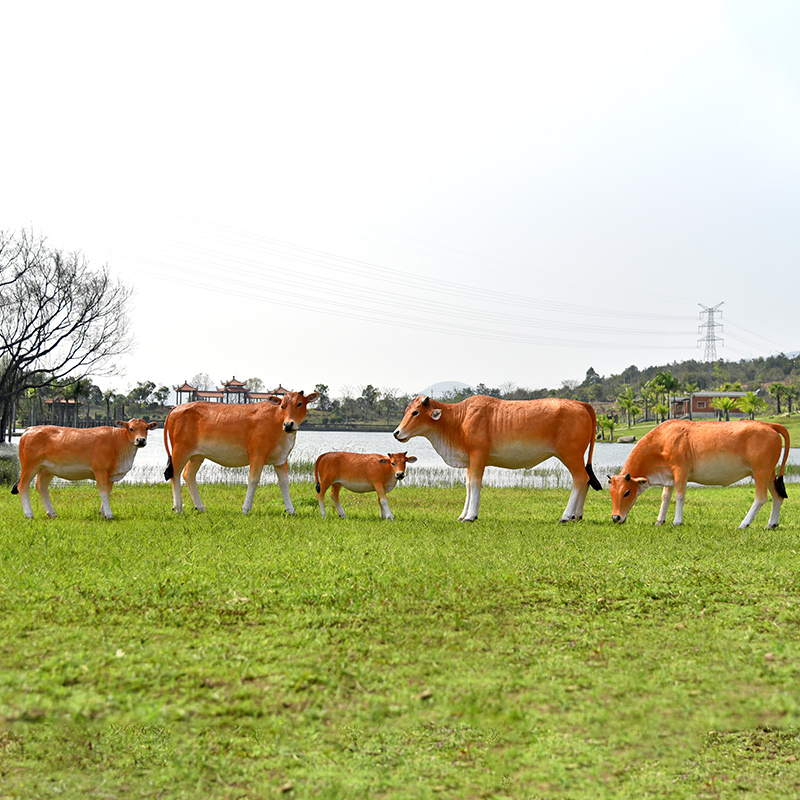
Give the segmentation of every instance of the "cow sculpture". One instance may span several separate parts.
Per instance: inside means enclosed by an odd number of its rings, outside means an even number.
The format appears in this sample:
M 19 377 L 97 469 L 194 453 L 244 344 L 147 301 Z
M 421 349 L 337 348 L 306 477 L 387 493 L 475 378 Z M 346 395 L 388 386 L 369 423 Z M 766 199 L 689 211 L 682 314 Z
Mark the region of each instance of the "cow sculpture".
M 115 421 L 116 427 L 110 426 L 82 429 L 44 425 L 27 429 L 19 441 L 20 478 L 11 491 L 20 495 L 25 516 L 33 518 L 29 492 L 32 479 L 37 476 L 36 485 L 46 512 L 51 518 L 56 516 L 49 494 L 49 486 L 54 476 L 71 481 L 92 479 L 96 481 L 101 499 L 101 514 L 107 519 L 113 519 L 109 501 L 113 483 L 120 481 L 131 470 L 137 450 L 146 446 L 148 432 L 158 426 L 156 422 L 149 423 L 141 419 L 132 419 L 127 422 Z
M 581 519 L 589 485 L 599 491 L 602 487 L 592 471 L 591 462 L 596 432 L 596 416 L 591 404 L 556 398 L 521 401 L 507 401 L 475 394 L 458 403 L 445 403 L 421 396 L 412 400 L 393 436 L 404 443 L 414 436 L 425 436 L 448 465 L 467 468 L 465 504 L 459 520 L 472 521 L 478 518 L 483 474 L 487 465 L 513 469 L 530 468 L 554 455 L 569 469 L 573 482 L 569 501 L 561 518 L 562 522 Z M 588 447 L 588 461 L 583 461 Z
M 195 477 L 204 460 L 208 459 L 226 467 L 249 466 L 249 480 L 242 512 L 249 513 L 264 465 L 271 464 L 275 469 L 286 512 L 295 513 L 289 494 L 288 457 L 294 447 L 297 430 L 306 417 L 308 404 L 319 398 L 315 391 L 306 396 L 302 391 L 271 397 L 265 402 L 246 404 L 217 404 L 205 402 L 193 402 L 172 408 L 165 423 L 164 439 L 168 457 L 165 479 L 172 481 L 173 511 L 183 513 L 180 482 L 181 470 L 196 510 L 205 511 Z
M 663 486 L 661 505 L 656 524 L 664 524 L 673 490 L 677 498 L 673 525 L 682 525 L 686 488 L 689 481 L 705 485 L 727 486 L 751 475 L 755 481 L 755 501 L 739 526 L 742 530 L 751 524 L 771 493 L 773 501 L 767 528 L 778 527 L 781 504 L 787 496 L 783 478 L 789 453 L 790 441 L 788 430 L 779 424 L 748 420 L 733 422 L 670 420 L 659 425 L 644 436 L 632 450 L 619 475 L 609 477 L 612 506 L 612 520 L 616 523 L 624 523 L 638 496 L 652 485 Z M 783 447 L 784 453 L 778 476 L 774 472 Z
M 334 504 L 340 517 L 345 519 L 345 513 L 339 501 L 339 494 L 342 487 L 357 493 L 374 492 L 378 495 L 381 519 L 394 520 L 386 496 L 405 476 L 406 464 L 417 462 L 417 458 L 402 452 L 386 456 L 379 454 L 362 454 L 346 452 L 330 452 L 320 455 L 315 464 L 316 489 L 322 518 L 326 517 L 324 500 L 326 492 L 330 488 Z

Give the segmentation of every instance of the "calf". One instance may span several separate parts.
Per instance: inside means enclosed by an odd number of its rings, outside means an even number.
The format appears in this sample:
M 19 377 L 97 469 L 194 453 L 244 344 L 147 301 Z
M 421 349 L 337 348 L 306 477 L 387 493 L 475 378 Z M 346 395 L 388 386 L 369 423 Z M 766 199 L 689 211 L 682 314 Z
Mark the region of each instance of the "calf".
M 753 476 L 756 491 L 755 500 L 739 527 L 747 529 L 771 493 L 773 501 L 767 528 L 777 528 L 782 500 L 787 497 L 783 478 L 789 453 L 790 441 L 788 430 L 779 424 L 755 421 L 722 422 L 708 421 L 669 420 L 651 430 L 634 447 L 618 476 L 609 477 L 612 502 L 612 520 L 616 523 L 624 523 L 639 494 L 652 485 L 663 486 L 662 501 L 656 524 L 663 525 L 672 493 L 676 491 L 675 525 L 682 524 L 686 488 L 689 481 L 701 484 L 727 486 L 749 476 Z M 783 459 L 776 479 L 775 470 L 783 444 Z
M 344 487 L 353 492 L 362 493 L 374 491 L 378 494 L 381 519 L 394 520 L 385 497 L 405 475 L 406 464 L 417 462 L 417 458 L 401 452 L 383 456 L 379 454 L 361 454 L 345 452 L 330 452 L 320 455 L 315 464 L 316 489 L 322 518 L 326 517 L 324 498 L 328 488 L 332 487 L 331 494 L 339 516 L 345 519 L 345 513 L 339 501 L 340 488 Z
M 48 516 L 55 517 L 56 513 L 50 500 L 49 486 L 54 476 L 71 481 L 91 479 L 96 480 L 101 500 L 101 514 L 107 519 L 113 519 L 109 499 L 113 483 L 120 481 L 131 470 L 137 450 L 146 446 L 148 431 L 158 427 L 156 422 L 148 423 L 141 419 L 132 419 L 127 422 L 115 421 L 116 427 L 109 426 L 85 429 L 50 426 L 39 426 L 28 429 L 20 438 L 19 449 L 21 476 L 12 489 L 12 494 L 20 494 L 25 517 L 33 518 L 29 494 L 30 482 L 37 475 L 37 488 Z

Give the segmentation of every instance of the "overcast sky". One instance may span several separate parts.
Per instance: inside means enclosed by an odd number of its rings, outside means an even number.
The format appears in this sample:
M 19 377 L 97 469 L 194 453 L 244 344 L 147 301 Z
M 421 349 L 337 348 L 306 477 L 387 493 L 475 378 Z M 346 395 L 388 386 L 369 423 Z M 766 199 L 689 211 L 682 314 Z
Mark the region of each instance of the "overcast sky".
M 502 2 L 171 2 L 138 3 L 34 2 L 7 4 L 3 12 L 0 228 L 34 230 L 55 247 L 79 251 L 136 289 L 129 316 L 138 348 L 120 362 L 125 374 L 97 381 L 120 392 L 144 379 L 171 386 L 203 371 L 215 381 L 254 378 L 307 392 L 324 382 L 334 395 L 369 384 L 412 393 L 441 380 L 553 389 L 593 368 L 602 375 L 702 356 L 699 307 L 723 303 L 717 355 L 731 360 L 800 350 L 800 47 L 800 2 L 752 2 Z

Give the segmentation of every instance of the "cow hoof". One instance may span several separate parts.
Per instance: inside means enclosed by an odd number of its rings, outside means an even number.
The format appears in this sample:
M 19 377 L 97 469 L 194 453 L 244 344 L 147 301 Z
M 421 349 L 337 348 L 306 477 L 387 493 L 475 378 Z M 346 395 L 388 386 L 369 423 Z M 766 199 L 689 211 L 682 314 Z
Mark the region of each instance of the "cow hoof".
M 774 524 L 769 524 L 766 529 L 771 530 L 777 529 L 779 526 L 778 522 Z
M 664 524 L 664 522 L 662 521 L 658 521 L 654 524 L 657 526 L 663 526 Z

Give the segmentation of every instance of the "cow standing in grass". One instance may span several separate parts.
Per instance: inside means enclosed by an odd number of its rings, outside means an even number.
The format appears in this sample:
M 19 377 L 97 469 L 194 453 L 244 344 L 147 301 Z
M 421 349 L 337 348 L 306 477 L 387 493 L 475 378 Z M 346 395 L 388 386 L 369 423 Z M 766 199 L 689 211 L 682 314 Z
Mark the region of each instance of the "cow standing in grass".
M 459 520 L 472 521 L 478 517 L 483 476 L 486 466 L 494 466 L 514 469 L 531 468 L 554 455 L 570 470 L 573 481 L 572 491 L 561 521 L 581 520 L 589 485 L 599 491 L 602 487 L 592 471 L 591 461 L 596 433 L 596 416 L 591 404 L 558 398 L 522 401 L 507 401 L 487 396 L 475 395 L 455 404 L 439 402 L 427 397 L 416 397 L 409 405 L 393 436 L 403 443 L 415 436 L 425 436 L 448 465 L 467 468 L 466 501 Z
M 733 422 L 670 420 L 659 425 L 644 436 L 632 450 L 620 474 L 609 478 L 612 503 L 612 520 L 616 523 L 624 523 L 638 496 L 649 487 L 655 485 L 663 486 L 661 505 L 656 524 L 664 524 L 673 490 L 677 498 L 673 525 L 682 525 L 686 488 L 689 481 L 705 485 L 727 486 L 752 475 L 755 485 L 755 501 L 739 526 L 742 530 L 751 524 L 771 493 L 773 501 L 767 528 L 778 527 L 781 504 L 787 496 L 783 478 L 790 448 L 788 429 L 779 424 L 748 420 Z M 783 458 L 777 478 L 774 472 L 783 447 Z
M 315 391 L 306 396 L 300 391 L 271 397 L 265 402 L 239 405 L 195 402 L 177 406 L 171 410 L 165 423 L 164 440 L 168 456 L 165 479 L 172 481 L 173 511 L 183 513 L 181 493 L 181 470 L 196 509 L 205 512 L 195 476 L 206 458 L 226 467 L 250 466 L 249 479 L 242 511 L 247 514 L 252 508 L 255 493 L 265 464 L 274 465 L 286 512 L 290 514 L 296 513 L 289 494 L 288 457 L 294 447 L 297 430 L 306 417 L 308 404 L 319 398 Z
M 107 519 L 113 519 L 109 502 L 113 483 L 120 481 L 131 469 L 137 451 L 146 445 L 148 432 L 158 426 L 156 422 L 149 423 L 141 419 L 132 419 L 127 422 L 115 421 L 116 427 L 108 426 L 85 429 L 51 426 L 36 426 L 25 431 L 19 441 L 20 478 L 11 491 L 20 495 L 25 516 L 33 518 L 29 492 L 31 480 L 37 477 L 37 488 L 48 516 L 55 517 L 56 513 L 50 500 L 49 486 L 54 476 L 71 481 L 92 479 L 96 481 L 101 499 L 101 514 Z
M 385 456 L 378 454 L 361 454 L 345 452 L 330 452 L 320 455 L 315 464 L 316 489 L 322 518 L 326 517 L 324 499 L 329 486 L 338 515 L 345 519 L 345 513 L 339 501 L 339 494 L 342 487 L 357 493 L 362 493 L 375 491 L 378 495 L 381 519 L 393 520 L 386 496 L 405 476 L 406 465 L 417 461 L 417 457 L 409 456 L 403 452 Z

